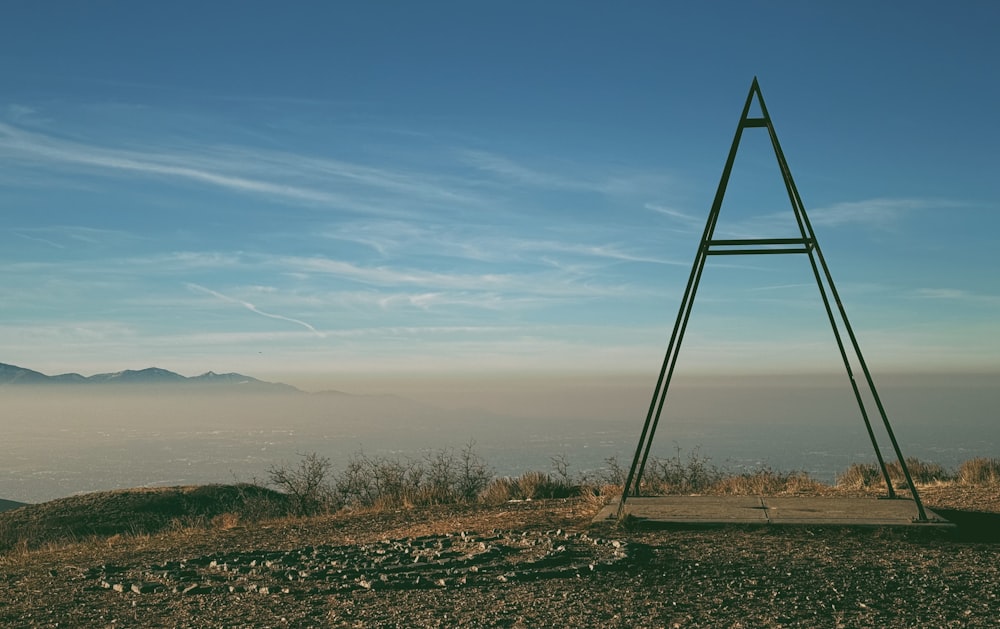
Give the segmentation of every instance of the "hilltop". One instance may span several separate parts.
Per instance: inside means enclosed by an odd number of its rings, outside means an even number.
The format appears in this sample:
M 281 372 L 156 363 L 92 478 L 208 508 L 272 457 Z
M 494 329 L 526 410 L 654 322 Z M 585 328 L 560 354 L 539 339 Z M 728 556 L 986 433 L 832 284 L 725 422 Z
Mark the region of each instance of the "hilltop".
M 387 506 L 306 517 L 268 514 L 261 505 L 281 505 L 282 497 L 254 486 L 218 486 L 127 490 L 72 497 L 0 514 L 0 531 L 16 525 L 54 534 L 37 548 L 15 545 L 0 556 L 4 595 L 0 608 L 0 624 L 11 626 L 239 626 L 434 627 L 637 626 L 834 627 L 991 626 L 995 619 L 1000 568 L 995 560 L 1000 536 L 1000 497 L 995 487 L 951 484 L 921 487 L 927 505 L 959 523 L 958 532 L 877 529 L 740 527 L 657 531 L 591 523 L 602 502 L 590 496 L 493 503 Z M 55 542 L 58 529 L 71 534 Z

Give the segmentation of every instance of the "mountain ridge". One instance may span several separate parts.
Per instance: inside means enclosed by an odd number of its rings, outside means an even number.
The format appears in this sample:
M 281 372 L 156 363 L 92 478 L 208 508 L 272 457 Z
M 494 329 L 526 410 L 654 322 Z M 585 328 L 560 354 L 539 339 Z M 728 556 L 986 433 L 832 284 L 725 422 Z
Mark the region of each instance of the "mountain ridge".
M 222 374 L 209 371 L 197 376 L 189 377 L 159 367 L 152 367 L 136 370 L 128 369 L 116 372 L 102 373 L 86 376 L 74 372 L 55 375 L 48 375 L 41 372 L 11 364 L 0 363 L 0 386 L 43 386 L 62 385 L 85 386 L 113 386 L 118 385 L 137 386 L 161 386 L 165 385 L 225 388 L 238 386 L 245 389 L 292 392 L 303 393 L 299 388 L 283 383 L 269 382 L 234 372 Z

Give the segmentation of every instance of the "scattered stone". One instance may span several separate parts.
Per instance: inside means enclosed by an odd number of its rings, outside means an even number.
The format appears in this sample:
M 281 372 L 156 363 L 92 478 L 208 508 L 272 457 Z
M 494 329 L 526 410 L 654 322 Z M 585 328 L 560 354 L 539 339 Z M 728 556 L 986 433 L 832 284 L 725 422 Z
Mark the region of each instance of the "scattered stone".
M 131 585 L 131 591 L 138 594 L 146 594 L 155 592 L 163 588 L 159 584 L 151 583 L 135 583 Z

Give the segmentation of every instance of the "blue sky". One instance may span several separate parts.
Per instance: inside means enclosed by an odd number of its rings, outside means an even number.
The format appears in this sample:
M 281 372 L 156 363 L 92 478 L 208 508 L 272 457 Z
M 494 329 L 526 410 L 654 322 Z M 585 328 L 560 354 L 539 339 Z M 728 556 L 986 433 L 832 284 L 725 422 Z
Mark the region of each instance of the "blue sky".
M 995 253 L 1000 242 L 998 7 L 995 3 L 752 3 L 428 2 L 414 3 L 17 3 L 5 4 L 0 25 L 0 200 L 0 360 L 51 372 L 94 372 L 156 365 L 191 375 L 208 369 L 305 380 L 355 374 L 656 373 L 744 99 L 756 74 L 797 184 L 867 358 L 875 369 L 923 371 L 1000 368 L 1000 290 Z M 805 257 L 743 257 L 713 260 L 703 280 L 679 366 L 699 373 L 838 369 L 836 350 Z M 791 216 L 763 131 L 745 135 L 717 235 L 788 236 Z

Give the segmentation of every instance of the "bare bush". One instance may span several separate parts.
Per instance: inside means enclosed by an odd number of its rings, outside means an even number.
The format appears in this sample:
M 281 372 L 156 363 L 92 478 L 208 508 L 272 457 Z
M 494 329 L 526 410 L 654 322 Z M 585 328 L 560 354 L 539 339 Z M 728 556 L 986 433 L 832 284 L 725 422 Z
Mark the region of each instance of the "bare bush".
M 664 459 L 654 458 L 649 461 L 643 477 L 641 490 L 645 493 L 663 494 L 678 493 L 697 493 L 707 491 L 723 477 L 722 472 L 711 462 L 711 458 L 701 455 L 699 448 L 694 448 L 685 459 L 681 455 L 681 449 L 678 445 L 672 457 Z
M 420 489 L 425 471 L 419 463 L 408 459 L 404 460 L 380 457 L 369 460 L 370 479 L 374 486 L 372 493 L 375 497 L 374 504 L 388 507 L 399 506 L 408 506 L 412 504 Z
M 621 466 L 616 456 L 612 456 L 605 459 L 605 467 L 603 471 L 603 475 L 600 479 L 602 485 L 607 485 L 624 487 L 627 474 L 626 470 Z
M 475 441 L 470 441 L 459 454 L 459 473 L 456 492 L 460 500 L 472 501 L 478 498 L 493 477 L 493 471 L 489 466 L 474 450 Z
M 293 468 L 286 465 L 272 465 L 268 470 L 269 482 L 291 498 L 293 512 L 298 515 L 309 516 L 329 511 L 335 507 L 334 495 L 329 478 L 331 466 L 330 460 L 315 453 L 303 454 L 298 467 Z
M 418 460 L 384 457 L 370 457 L 360 453 L 353 455 L 342 472 L 335 477 L 334 490 L 341 504 L 351 506 L 374 506 L 385 507 L 468 502 L 477 500 L 493 478 L 492 470 L 474 450 L 474 442 L 470 442 L 457 454 L 451 447 L 430 451 Z

